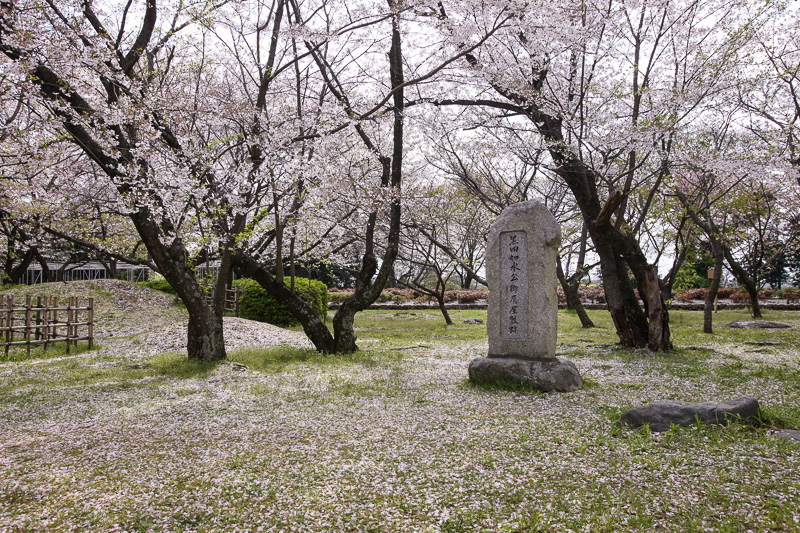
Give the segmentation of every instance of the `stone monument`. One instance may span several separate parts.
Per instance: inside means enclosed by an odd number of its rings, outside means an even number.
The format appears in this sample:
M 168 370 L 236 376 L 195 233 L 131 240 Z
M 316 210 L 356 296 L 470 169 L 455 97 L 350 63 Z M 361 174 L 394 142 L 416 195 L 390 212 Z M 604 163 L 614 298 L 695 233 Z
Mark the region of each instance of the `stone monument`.
M 477 358 L 469 364 L 469 377 L 475 383 L 508 383 L 528 385 L 541 390 L 566 392 L 582 388 L 582 380 L 574 363 L 555 356 L 558 306 L 556 268 L 557 254 L 560 241 L 560 227 L 545 205 L 538 201 L 528 201 L 514 204 L 504 209 L 491 228 L 487 244 L 486 274 L 489 285 L 488 318 L 489 356 Z

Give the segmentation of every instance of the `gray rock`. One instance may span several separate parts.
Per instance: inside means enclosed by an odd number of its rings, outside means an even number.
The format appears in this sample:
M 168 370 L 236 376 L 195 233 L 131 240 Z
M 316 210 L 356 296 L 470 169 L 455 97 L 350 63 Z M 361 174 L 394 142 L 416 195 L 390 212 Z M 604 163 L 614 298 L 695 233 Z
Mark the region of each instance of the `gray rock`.
M 464 320 L 465 325 L 466 324 L 482 324 L 483 322 L 483 320 L 478 318 L 472 318 L 474 319 L 470 319 Z
M 796 441 L 800 441 L 800 430 L 783 429 L 775 433 L 775 437 Z
M 752 396 L 744 396 L 725 402 L 701 402 L 697 403 L 667 400 L 656 402 L 628 410 L 621 417 L 620 422 L 633 427 L 639 427 L 648 424 L 651 430 L 657 432 L 668 431 L 672 424 L 683 426 L 694 424 L 698 419 L 702 422 L 708 424 L 726 424 L 730 422 L 745 422 L 758 416 L 759 402 Z
M 780 329 L 791 328 L 791 326 L 786 324 L 768 321 L 738 321 L 727 324 L 729 327 L 743 329 L 755 329 L 759 328 L 766 329 Z
M 583 384 L 582 379 L 574 363 L 562 358 L 545 359 L 511 358 L 488 358 L 480 357 L 472 360 L 469 366 L 469 379 L 475 383 L 482 384 L 508 384 L 527 385 L 542 391 L 549 391 L 568 392 L 581 389 Z
M 486 268 L 487 280 L 491 289 L 489 293 L 487 326 L 489 339 L 489 357 L 503 357 L 541 359 L 554 359 L 556 349 L 558 300 L 557 295 L 556 258 L 560 240 L 560 227 L 545 205 L 537 200 L 514 204 L 506 208 L 492 225 L 487 242 Z

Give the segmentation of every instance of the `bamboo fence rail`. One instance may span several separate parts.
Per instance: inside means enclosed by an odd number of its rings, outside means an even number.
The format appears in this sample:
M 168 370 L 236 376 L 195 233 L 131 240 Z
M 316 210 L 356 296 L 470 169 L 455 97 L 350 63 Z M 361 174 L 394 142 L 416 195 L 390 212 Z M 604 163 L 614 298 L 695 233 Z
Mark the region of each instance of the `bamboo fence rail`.
M 24 304 L 15 302 L 13 296 L 0 296 L 0 347 L 4 348 L 7 359 L 11 346 L 25 346 L 29 355 L 32 346 L 43 344 L 45 350 L 53 343 L 66 342 L 66 352 L 70 353 L 70 346 L 77 347 L 79 341 L 87 341 L 90 349 L 93 344 L 94 301 L 91 297 L 85 305 L 80 305 L 77 297 L 70 297 L 66 306 L 60 305 L 56 297 L 36 297 L 35 302 L 32 296 L 26 296 Z

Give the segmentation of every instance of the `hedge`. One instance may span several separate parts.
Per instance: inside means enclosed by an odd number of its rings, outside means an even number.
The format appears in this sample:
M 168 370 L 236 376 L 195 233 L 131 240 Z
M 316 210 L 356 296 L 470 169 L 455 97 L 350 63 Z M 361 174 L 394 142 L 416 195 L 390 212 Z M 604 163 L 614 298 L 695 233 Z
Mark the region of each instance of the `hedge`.
M 278 326 L 293 326 L 299 324 L 285 305 L 277 301 L 253 279 L 242 279 L 234 281 L 233 285 L 241 288 L 239 299 L 239 317 L 272 324 Z M 312 308 L 323 321 L 327 319 L 328 299 L 328 293 L 327 286 L 322 282 L 305 278 L 295 277 L 295 293 Z M 291 282 L 291 278 L 287 277 L 283 280 L 288 288 Z
M 157 280 L 145 281 L 137 282 L 138 285 L 155 290 L 167 293 L 175 296 L 176 292 L 172 286 L 164 279 L 159 279 Z

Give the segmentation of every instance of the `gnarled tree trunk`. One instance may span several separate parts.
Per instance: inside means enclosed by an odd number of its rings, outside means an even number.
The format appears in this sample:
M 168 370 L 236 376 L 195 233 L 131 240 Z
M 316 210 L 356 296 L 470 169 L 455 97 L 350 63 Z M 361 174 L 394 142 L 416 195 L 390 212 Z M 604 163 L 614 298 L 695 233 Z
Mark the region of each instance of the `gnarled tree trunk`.
M 154 222 L 148 209 L 143 207 L 130 216 L 148 251 L 159 271 L 175 290 L 177 295 L 185 305 L 189 316 L 187 347 L 189 361 L 210 362 L 226 359 L 226 352 L 224 343 L 222 315 L 215 313 L 207 303 L 205 292 L 187 264 L 188 253 L 181 239 L 176 236 L 168 243 L 162 242 L 161 228 Z M 168 228 L 172 227 L 167 220 L 161 223 Z
M 559 259 L 557 266 L 557 275 L 566 299 L 566 308 L 569 310 L 575 310 L 581 322 L 583 328 L 593 328 L 595 325 L 586 312 L 579 295 L 578 288 L 579 290 L 580 279 L 573 279 L 574 276 L 567 280 Z

